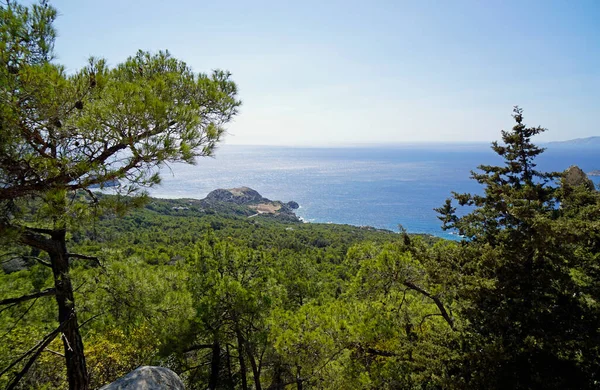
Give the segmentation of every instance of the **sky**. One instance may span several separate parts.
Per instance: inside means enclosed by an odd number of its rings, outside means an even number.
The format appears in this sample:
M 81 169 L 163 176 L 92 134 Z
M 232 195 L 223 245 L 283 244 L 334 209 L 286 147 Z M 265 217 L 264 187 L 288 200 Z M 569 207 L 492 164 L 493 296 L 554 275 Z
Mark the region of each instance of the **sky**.
M 600 135 L 600 0 L 493 1 L 424 1 L 282 1 L 102 0 L 55 0 L 50 3 L 58 9 L 56 59 L 72 73 L 85 65 L 89 56 L 104 57 L 113 67 L 141 49 L 153 52 L 166 49 L 197 72 L 208 72 L 217 68 L 231 71 L 243 104 L 233 123 L 227 125 L 226 144 L 327 146 L 368 145 L 422 142 L 487 142 L 500 138 L 500 130 L 512 128 L 512 106 L 522 106 L 526 124 L 549 128 L 537 141 L 544 142 Z

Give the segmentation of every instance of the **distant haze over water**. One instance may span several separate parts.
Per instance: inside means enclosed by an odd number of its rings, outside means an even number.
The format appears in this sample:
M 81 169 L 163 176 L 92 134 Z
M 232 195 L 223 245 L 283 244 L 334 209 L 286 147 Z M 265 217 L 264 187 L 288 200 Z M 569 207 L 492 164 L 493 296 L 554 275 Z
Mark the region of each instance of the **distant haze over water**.
M 203 198 L 213 189 L 247 186 L 256 190 L 263 196 L 273 200 L 296 201 L 302 206 L 296 213 L 306 221 L 373 226 L 397 231 L 400 223 L 411 233 L 426 233 L 444 237 L 453 237 L 442 230 L 433 208 L 440 207 L 451 192 L 481 192 L 481 187 L 473 180 L 469 179 L 471 170 L 482 164 L 500 165 L 502 161 L 487 144 L 413 144 L 382 147 L 320 148 L 223 145 L 216 153 L 216 158 L 200 158 L 196 166 L 175 164 L 162 172 L 162 185 L 152 189 L 151 196 L 167 198 Z M 537 159 L 539 169 L 545 171 L 562 171 L 575 163 L 586 172 L 600 169 L 600 149 L 596 147 L 567 147 L 548 145 L 548 150 Z M 591 177 L 598 186 L 600 177 Z

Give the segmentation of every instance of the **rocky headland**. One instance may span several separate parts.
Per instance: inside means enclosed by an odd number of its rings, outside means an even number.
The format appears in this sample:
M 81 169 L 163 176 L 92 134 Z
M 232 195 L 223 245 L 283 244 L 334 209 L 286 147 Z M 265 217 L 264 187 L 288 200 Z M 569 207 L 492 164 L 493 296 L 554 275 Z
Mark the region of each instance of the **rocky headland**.
M 204 207 L 214 209 L 224 205 L 230 205 L 241 206 L 242 210 L 246 209 L 248 212 L 248 217 L 255 217 L 259 215 L 264 215 L 276 217 L 277 219 L 291 221 L 300 221 L 293 211 L 299 207 L 298 203 L 294 201 L 290 201 L 286 203 L 279 201 L 273 201 L 264 197 L 255 190 L 248 187 L 238 187 L 227 189 L 217 189 L 211 192 L 203 199 L 199 201 Z

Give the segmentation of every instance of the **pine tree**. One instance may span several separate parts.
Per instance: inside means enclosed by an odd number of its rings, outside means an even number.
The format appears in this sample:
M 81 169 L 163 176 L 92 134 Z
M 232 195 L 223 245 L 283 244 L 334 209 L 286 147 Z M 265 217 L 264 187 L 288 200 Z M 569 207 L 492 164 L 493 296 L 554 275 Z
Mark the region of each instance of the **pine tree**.
M 472 212 L 458 218 L 449 200 L 439 211 L 445 228 L 455 228 L 466 238 L 462 244 L 463 257 L 469 260 L 472 284 L 460 292 L 464 307 L 462 314 L 469 324 L 465 336 L 465 360 L 460 368 L 466 386 L 473 387 L 526 389 L 535 388 L 586 388 L 594 386 L 594 378 L 588 369 L 591 356 L 582 352 L 590 349 L 585 344 L 589 342 L 597 343 L 597 327 L 592 320 L 597 319 L 597 310 L 582 298 L 582 290 L 573 273 L 579 262 L 572 250 L 583 247 L 583 241 L 576 238 L 570 247 L 564 240 L 567 219 L 559 199 L 558 173 L 546 173 L 536 170 L 535 158 L 544 150 L 533 144 L 530 138 L 546 130 L 540 127 L 527 127 L 523 122 L 522 109 L 515 107 L 513 117 L 517 123 L 511 131 L 502 131 L 503 144 L 493 142 L 492 149 L 505 160 L 502 166 L 479 166 L 480 172 L 473 172 L 471 176 L 485 187 L 483 195 L 453 193 L 460 206 L 473 206 Z
M 73 227 L 86 221 L 101 201 L 88 189 L 94 185 L 118 184 L 118 190 L 128 195 L 144 195 L 143 189 L 161 182 L 157 169 L 168 162 L 194 163 L 196 157 L 211 156 L 224 131 L 223 126 L 237 113 L 236 87 L 227 72 L 215 71 L 212 75 L 194 74 L 189 67 L 166 52 L 152 54 L 141 51 L 115 68 L 109 68 L 104 60 L 92 58 L 84 69 L 69 75 L 63 67 L 53 62 L 55 10 L 44 0 L 28 8 L 11 1 L 0 7 L 0 210 L 0 237 L 46 253 L 54 276 L 54 288 L 15 299 L 20 302 L 45 295 L 54 295 L 58 304 L 58 327 L 39 345 L 22 358 L 26 363 L 10 385 L 15 386 L 47 344 L 62 333 L 70 389 L 86 389 L 89 382 L 68 265 L 75 259 L 95 260 L 88 256 L 70 253 L 67 247 L 67 234 Z M 122 212 L 124 203 L 111 205 Z

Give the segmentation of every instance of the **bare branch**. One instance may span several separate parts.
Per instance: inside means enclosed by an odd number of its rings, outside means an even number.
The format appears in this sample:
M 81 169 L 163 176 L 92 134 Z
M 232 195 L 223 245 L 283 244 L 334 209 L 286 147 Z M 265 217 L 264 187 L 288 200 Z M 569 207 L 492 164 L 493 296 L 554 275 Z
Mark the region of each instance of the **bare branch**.
M 9 305 L 7 306 L 1 309 L 0 308 L 0 313 L 2 313 L 2 312 L 15 306 L 19 304 L 17 303 L 13 303 L 15 304 Z
M 21 255 L 16 257 L 8 258 L 8 259 L 0 261 L 0 264 L 5 264 L 10 262 L 14 260 L 22 259 Z
M 14 324 L 5 334 L 0 337 L 0 341 L 1 340 L 9 334 L 15 329 L 18 324 L 23 318 L 31 309 L 35 304 L 37 301 L 37 297 L 31 304 L 23 313 L 17 320 Z
M 421 320 L 419 324 L 419 328 L 420 328 L 422 332 L 422 327 L 426 319 L 430 318 L 431 317 L 438 316 L 442 316 L 442 314 L 438 313 L 431 313 L 426 315 L 421 319 Z
M 50 268 L 52 268 L 52 267 L 51 263 L 40 258 L 35 256 L 24 256 L 24 258 L 27 258 L 32 259 L 36 261 L 40 264 Z
M 403 284 L 407 287 L 422 294 L 427 297 L 433 300 L 436 305 L 440 311 L 441 316 L 446 320 L 452 330 L 455 330 L 454 325 L 454 320 L 450 316 L 445 308 L 445 307 L 437 295 L 433 295 L 422 288 L 409 281 L 404 281 Z
M 53 230 L 49 229 L 40 228 L 26 227 L 25 229 L 31 232 L 39 233 L 44 234 L 52 235 L 54 232 Z
M 94 204 L 97 204 L 99 201 L 95 194 L 88 188 L 84 188 L 84 190 L 92 199 Z
M 367 353 L 373 355 L 385 357 L 391 357 L 398 356 L 398 354 L 388 351 L 371 348 L 368 348 L 364 351 Z
M 78 328 L 79 329 L 80 329 L 90 322 L 101 316 L 105 314 L 105 312 L 103 312 L 93 316 L 80 324 Z
M 34 355 L 27 363 L 21 372 L 20 371 L 17 375 L 9 385 L 6 389 L 13 389 L 20 380 L 25 374 L 33 363 L 37 357 L 56 337 L 68 323 L 71 319 L 71 317 L 65 321 L 57 327 L 54 331 L 47 335 L 37 344 L 14 361 L 0 373 L 0 377 L 2 376 L 17 364 L 27 357 L 33 353 Z
M 0 223 L 0 233 L 4 230 L 18 230 L 24 229 L 19 236 L 18 239 L 21 244 L 27 245 L 31 247 L 43 250 L 47 252 L 52 252 L 54 249 L 54 244 L 51 239 L 50 239 L 40 234 L 52 234 L 51 230 L 44 229 L 30 228 L 10 225 L 4 223 Z
M 69 257 L 67 258 L 74 258 L 78 259 L 87 260 L 94 262 L 95 264 L 101 268 L 104 268 L 101 263 L 98 257 L 85 255 L 82 254 L 70 253 L 66 255 Z
M 347 346 L 357 349 L 359 352 L 363 353 L 367 353 L 373 355 L 385 357 L 390 357 L 399 356 L 398 354 L 390 351 L 381 350 L 373 348 L 368 347 L 366 348 L 362 345 L 359 343 L 351 343 Z
M 48 352 L 54 354 L 63 358 L 65 357 L 65 355 L 53 350 L 51 350 L 47 348 L 45 348 L 43 352 Z
M 0 264 L 3 264 L 8 263 L 14 260 L 25 259 L 32 259 L 43 265 L 51 268 L 52 267 L 50 263 L 39 257 L 33 256 L 23 255 L 19 255 L 2 261 L 1 260 Z
M 36 293 L 27 294 L 20 297 L 4 299 L 5 300 L 0 300 L 0 305 L 16 304 L 22 302 L 32 299 L 34 299 L 45 296 L 55 295 L 56 291 L 54 288 L 49 288 Z

